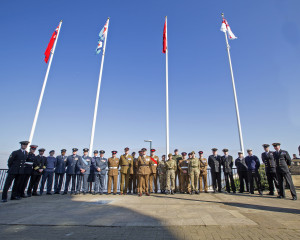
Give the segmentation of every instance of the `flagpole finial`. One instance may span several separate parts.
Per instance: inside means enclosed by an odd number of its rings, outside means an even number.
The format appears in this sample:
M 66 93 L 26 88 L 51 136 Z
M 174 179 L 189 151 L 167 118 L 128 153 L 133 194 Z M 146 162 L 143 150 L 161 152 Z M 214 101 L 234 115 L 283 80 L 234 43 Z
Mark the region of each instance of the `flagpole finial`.
M 110 17 L 107 18 L 110 19 Z
M 224 18 L 224 13 L 221 13 L 222 18 Z
M 60 22 L 62 23 L 64 21 L 61 20 Z

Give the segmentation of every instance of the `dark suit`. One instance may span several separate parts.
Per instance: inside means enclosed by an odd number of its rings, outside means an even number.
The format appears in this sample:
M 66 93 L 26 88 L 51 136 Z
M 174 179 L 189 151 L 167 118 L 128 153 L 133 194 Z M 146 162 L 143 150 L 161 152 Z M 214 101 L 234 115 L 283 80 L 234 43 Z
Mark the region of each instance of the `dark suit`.
M 262 160 L 265 165 L 265 170 L 268 182 L 270 194 L 274 194 L 274 183 L 277 190 L 279 193 L 279 186 L 276 173 L 276 165 L 273 153 L 269 151 L 267 154 L 267 152 L 263 152 L 261 155 Z
M 290 187 L 291 195 L 294 197 L 296 197 L 296 192 L 292 179 L 289 169 L 289 167 L 291 164 L 291 159 L 288 152 L 284 150 L 280 150 L 279 152 L 276 151 L 273 153 L 275 161 L 276 161 L 276 171 L 278 179 L 279 189 L 280 195 L 285 198 L 284 183 L 283 179 L 285 179 L 287 183 Z
M 226 190 L 229 194 L 230 190 L 230 186 L 231 184 L 231 189 L 235 194 L 236 190 L 235 184 L 234 182 L 232 169 L 233 165 L 233 160 L 232 156 L 229 155 L 227 156 L 224 155 L 222 158 L 222 164 L 225 178 L 226 186 Z M 230 180 L 230 184 L 229 182 Z
M 27 194 L 31 195 L 32 192 L 35 196 L 37 193 L 37 189 L 42 175 L 44 170 L 46 169 L 47 163 L 47 158 L 44 156 L 36 155 L 33 161 L 33 170 L 30 181 L 29 186 L 27 190 Z M 42 172 L 38 171 L 42 169 L 43 170 Z
M 259 193 L 262 194 L 261 179 L 259 172 L 260 162 L 257 156 L 253 155 L 251 156 L 247 156 L 245 157 L 245 161 L 247 165 L 248 169 L 248 179 L 250 186 L 250 193 L 253 194 L 254 194 L 254 182 L 255 180 L 258 190 Z
M 72 177 L 72 181 L 71 194 L 75 193 L 76 175 L 77 177 L 80 173 L 80 170 L 78 174 L 77 163 L 77 161 L 82 158 L 78 155 L 71 155 L 67 157 L 66 166 L 66 181 L 65 186 L 64 193 L 67 193 L 68 192 L 69 184 Z
M 235 166 L 236 166 L 239 177 L 240 187 L 239 192 L 242 193 L 244 192 L 244 184 L 246 184 L 246 191 L 249 192 L 248 172 L 248 168 L 245 161 L 245 158 L 239 159 L 241 158 L 237 158 L 235 161 Z
M 15 151 L 13 151 L 8 160 L 8 170 L 7 175 L 2 194 L 2 200 L 7 200 L 7 193 L 13 181 L 14 181 L 13 189 L 12 190 L 11 198 L 20 197 L 21 193 L 21 186 L 22 188 L 21 180 L 22 176 L 24 173 L 25 162 L 28 156 L 28 152 L 24 150 L 23 152 L 21 149 Z
M 28 182 L 32 173 L 33 169 L 33 163 L 35 156 L 35 154 L 29 152 L 25 164 L 24 171 L 24 175 L 22 175 L 21 180 L 21 187 L 20 189 L 21 197 L 25 195 L 25 190 L 28 184 Z
M 54 192 L 56 193 L 60 193 L 64 176 L 65 172 L 67 157 L 68 156 L 64 156 L 60 155 L 56 157 L 55 177 Z
M 213 189 L 215 192 L 218 186 L 218 191 L 221 192 L 221 161 L 222 163 L 221 157 L 220 155 L 214 156 L 215 155 L 210 155 L 208 161 L 208 165 L 209 165 L 211 169 L 211 172 L 212 180 Z

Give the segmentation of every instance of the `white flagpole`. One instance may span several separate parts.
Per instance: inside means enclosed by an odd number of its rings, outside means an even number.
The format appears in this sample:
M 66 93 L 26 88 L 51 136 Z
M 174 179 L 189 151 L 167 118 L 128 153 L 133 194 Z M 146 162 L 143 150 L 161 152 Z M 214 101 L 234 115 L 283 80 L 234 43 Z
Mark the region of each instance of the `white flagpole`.
M 107 24 L 106 35 L 105 37 L 103 49 L 102 56 L 101 64 L 100 68 L 100 72 L 99 77 L 97 91 L 95 104 L 93 122 L 91 134 L 90 144 L 89 151 L 89 155 L 92 156 L 93 145 L 94 139 L 94 135 L 96 122 L 98 106 L 100 91 L 101 82 L 103 69 L 104 59 L 106 48 L 106 44 L 108 33 L 109 22 L 109 18 L 108 17 Z
M 47 69 L 42 88 L 35 115 L 31 131 L 30 133 L 29 142 L 32 143 L 32 141 L 34 134 L 37 121 L 41 105 L 45 89 L 48 78 L 49 72 L 51 67 L 52 61 L 54 54 L 60 31 L 61 30 L 62 20 L 61 20 L 59 24 L 59 27 L 55 42 L 50 54 L 51 55 L 50 58 Z M 29 150 L 29 146 L 28 145 L 27 150 Z
M 231 60 L 230 51 L 230 47 L 228 42 L 227 31 L 224 32 L 225 36 L 226 44 L 228 56 L 230 69 L 232 82 L 233 90 L 234 95 L 235 105 L 237 120 L 239 135 L 240 144 L 240 148 L 244 155 L 244 148 L 242 132 L 240 120 L 239 110 L 237 97 L 236 92 L 234 77 L 233 72 Z M 222 17 L 224 17 L 224 15 L 222 12 Z
M 165 17 L 166 27 L 166 149 L 167 157 L 169 153 L 169 105 L 168 88 L 168 42 L 167 25 L 167 16 Z

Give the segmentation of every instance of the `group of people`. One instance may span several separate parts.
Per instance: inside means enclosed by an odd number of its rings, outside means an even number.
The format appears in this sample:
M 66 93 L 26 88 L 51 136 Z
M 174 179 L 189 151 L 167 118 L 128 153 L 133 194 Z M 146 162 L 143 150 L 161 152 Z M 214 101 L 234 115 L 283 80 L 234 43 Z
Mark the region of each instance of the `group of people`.
M 51 191 L 54 177 L 54 194 L 60 194 L 64 177 L 66 178 L 63 194 L 67 194 L 71 182 L 71 194 L 90 193 L 103 195 L 106 173 L 108 177 L 107 186 L 107 194 L 117 194 L 118 179 L 120 183 L 120 195 L 136 194 L 140 197 L 144 194 L 148 196 L 153 192 L 158 193 L 158 183 L 160 183 L 160 193 L 172 194 L 176 192 L 192 194 L 198 194 L 203 191 L 208 193 L 207 174 L 207 167 L 210 167 L 212 182 L 213 192 L 222 192 L 221 180 L 222 166 L 226 184 L 226 191 L 236 193 L 236 186 L 233 173 L 233 164 L 236 166 L 240 184 L 239 192 L 243 193 L 246 187 L 247 192 L 254 194 L 254 181 L 259 192 L 262 196 L 261 178 L 259 173 L 260 163 L 258 157 L 253 154 L 251 149 L 247 150 L 248 156 L 244 157 L 242 152 L 238 152 L 238 158 L 234 161 L 232 156 L 228 154 L 228 149 L 223 149 L 224 156 L 219 156 L 218 149 L 214 148 L 207 161 L 202 150 L 197 158 L 195 152 L 188 153 L 182 152 L 180 156 L 178 149 L 174 149 L 174 154 L 163 155 L 161 159 L 155 155 L 156 149 L 150 149 L 150 155 L 147 155 L 147 149 L 143 148 L 137 154 L 133 152 L 129 155 L 129 147 L 124 148 L 124 154 L 117 158 L 117 151 L 112 151 L 112 157 L 106 159 L 104 150 L 93 152 L 93 157 L 89 157 L 89 149 L 83 148 L 83 156 L 77 155 L 78 149 L 73 147 L 71 155 L 66 156 L 66 149 L 61 149 L 61 155 L 54 157 L 55 151 L 51 150 L 48 157 L 44 156 L 45 148 L 38 149 L 39 155 L 35 155 L 37 145 L 30 145 L 29 153 L 25 150 L 29 146 L 29 141 L 22 141 L 20 150 L 13 151 L 8 160 L 8 171 L 2 194 L 2 202 L 7 202 L 7 194 L 12 182 L 14 182 L 11 195 L 11 200 L 19 200 L 23 198 L 42 195 L 47 180 L 47 195 L 52 195 Z M 276 187 L 278 194 L 278 198 L 285 198 L 284 179 L 290 189 L 293 201 L 297 199 L 296 192 L 289 169 L 291 159 L 288 152 L 280 149 L 280 143 L 274 143 L 274 153 L 269 150 L 270 145 L 263 144 L 264 151 L 261 156 L 264 165 L 269 186 L 269 195 L 273 195 Z M 28 184 L 27 194 L 24 193 Z M 40 192 L 37 191 L 40 184 Z

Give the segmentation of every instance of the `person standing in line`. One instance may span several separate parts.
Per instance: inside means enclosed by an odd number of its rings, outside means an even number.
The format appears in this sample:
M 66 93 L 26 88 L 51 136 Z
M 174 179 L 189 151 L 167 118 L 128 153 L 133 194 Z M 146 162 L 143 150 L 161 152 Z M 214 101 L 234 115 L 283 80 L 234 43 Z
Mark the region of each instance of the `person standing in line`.
M 224 177 L 225 175 L 226 189 L 227 193 L 230 193 L 230 186 L 232 191 L 235 195 L 236 191 L 236 188 L 233 176 L 233 170 L 232 172 L 233 162 L 233 158 L 232 156 L 228 154 L 228 149 L 224 148 L 226 149 L 223 149 L 224 155 L 222 158 L 221 162 L 223 167 Z
M 157 167 L 159 163 L 159 159 L 158 156 L 155 155 L 156 150 L 155 149 L 151 149 L 150 151 L 151 153 L 150 157 L 151 161 L 151 173 L 149 179 L 150 192 L 153 193 L 153 184 L 154 186 L 154 190 L 156 194 L 158 190 L 157 181 Z
M 60 194 L 65 173 L 67 157 L 66 154 L 66 149 L 62 149 L 61 151 L 61 155 L 57 156 L 56 159 L 55 176 L 54 190 L 54 194 Z
M 199 175 L 200 163 L 199 159 L 195 157 L 195 153 L 193 150 L 189 155 L 189 160 L 190 162 L 189 166 L 189 170 L 188 170 L 191 182 L 191 194 L 199 194 L 198 187 Z
M 162 194 L 166 193 L 166 166 L 165 162 L 166 156 L 164 155 L 162 155 L 162 159 L 161 162 L 160 160 L 157 168 L 157 172 L 159 176 L 160 190 L 160 191 Z
M 57 160 L 54 156 L 55 152 L 56 151 L 52 150 L 48 153 L 50 154 L 47 158 L 47 164 L 45 169 L 43 172 L 42 179 L 40 187 L 40 195 L 42 195 L 44 190 L 45 183 L 47 180 L 47 195 L 52 195 L 51 191 L 52 189 L 53 182 L 54 170 L 56 166 L 56 162 Z
M 253 149 L 249 149 L 247 150 L 248 156 L 246 156 L 245 161 L 247 165 L 248 169 L 248 180 L 250 184 L 250 194 L 254 194 L 254 182 L 255 180 L 258 190 L 259 194 L 261 195 L 263 194 L 262 191 L 260 173 L 259 175 L 260 162 L 257 156 L 253 155 L 252 150 Z
M 117 185 L 119 170 L 118 172 L 119 162 L 119 158 L 116 157 L 117 151 L 112 151 L 112 157 L 108 159 L 108 182 L 107 193 L 108 195 L 112 193 L 111 192 L 112 185 L 113 183 L 113 195 L 116 195 L 117 193 Z
M 166 176 L 166 187 L 167 191 L 166 194 L 174 194 L 175 192 L 175 173 L 177 169 L 177 165 L 176 161 L 171 153 L 169 153 L 168 156 L 168 161 L 166 161 L 166 171 L 167 169 Z
M 244 191 L 244 186 L 246 183 L 246 191 L 249 192 L 248 172 L 248 168 L 243 155 L 243 152 L 238 152 L 238 157 L 235 161 L 235 165 L 237 169 L 237 171 L 239 178 L 240 186 L 239 193 L 243 193 Z
M 95 181 L 94 194 L 98 193 L 98 194 L 102 195 L 104 190 L 104 184 L 106 173 L 106 167 L 108 166 L 108 162 L 107 158 L 104 157 L 105 152 L 104 150 L 100 150 L 100 158 L 97 157 L 95 161 L 96 165 L 95 166 Z
M 77 190 L 80 195 L 81 189 L 81 185 L 82 187 L 82 192 L 84 196 L 88 191 L 88 178 L 90 173 L 91 163 L 91 157 L 88 156 L 89 149 L 88 148 L 84 148 L 83 151 L 83 156 L 77 162 L 77 167 L 80 171 L 81 174 L 77 180 L 77 187 L 76 192 Z
M 200 170 L 199 181 L 199 191 L 202 192 L 203 190 L 203 184 L 204 186 L 204 192 L 207 193 L 208 193 L 207 175 L 207 169 L 208 163 L 206 158 L 204 158 L 203 153 L 203 151 L 199 151 L 198 153 L 199 153 Z
M 222 192 L 221 181 L 221 156 L 217 154 L 218 149 L 216 148 L 212 148 L 212 152 L 213 154 L 209 156 L 208 163 L 211 169 L 212 182 L 213 188 L 213 192 L 216 193 L 217 189 L 220 194 Z

